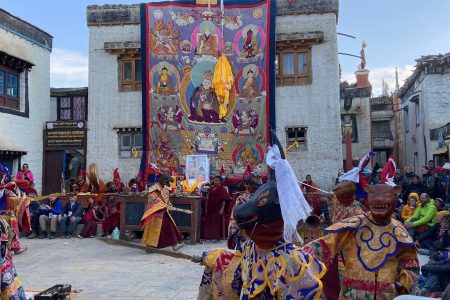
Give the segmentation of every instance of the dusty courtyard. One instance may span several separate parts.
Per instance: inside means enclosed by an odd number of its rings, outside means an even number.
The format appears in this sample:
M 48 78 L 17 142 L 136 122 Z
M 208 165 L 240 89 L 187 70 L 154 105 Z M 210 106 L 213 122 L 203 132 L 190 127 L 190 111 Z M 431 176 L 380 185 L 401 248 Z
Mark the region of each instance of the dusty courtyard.
M 42 290 L 57 284 L 71 283 L 73 289 L 80 291 L 75 298 L 77 300 L 90 299 L 196 299 L 198 286 L 200 282 L 203 268 L 185 259 L 181 259 L 159 254 L 147 253 L 144 250 L 109 244 L 97 239 L 63 239 L 45 240 L 23 238 L 21 241 L 29 250 L 13 257 L 17 271 L 26 289 Z M 225 245 L 223 244 L 188 245 L 180 251 L 187 254 L 200 253 L 205 250 Z

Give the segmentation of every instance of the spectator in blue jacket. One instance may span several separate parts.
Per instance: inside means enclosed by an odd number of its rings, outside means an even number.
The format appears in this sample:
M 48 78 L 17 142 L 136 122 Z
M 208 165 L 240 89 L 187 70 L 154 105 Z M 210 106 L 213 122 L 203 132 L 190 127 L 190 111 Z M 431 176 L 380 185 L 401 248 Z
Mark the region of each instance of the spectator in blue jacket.
M 70 238 L 73 236 L 74 230 L 76 226 L 82 219 L 83 214 L 84 210 L 80 201 L 78 201 L 76 195 L 72 195 L 69 202 L 64 206 L 63 212 L 63 216 L 60 223 L 61 230 L 65 238 Z
M 39 215 L 39 220 L 41 232 L 39 238 L 42 239 L 46 237 L 47 233 L 46 229 L 49 222 L 50 224 L 51 232 L 49 236 L 48 234 L 49 239 L 55 238 L 57 228 L 57 224 L 61 217 L 62 209 L 62 201 L 54 194 L 52 194 L 49 199 L 45 200 L 44 203 L 40 206 L 39 211 L 40 217 Z

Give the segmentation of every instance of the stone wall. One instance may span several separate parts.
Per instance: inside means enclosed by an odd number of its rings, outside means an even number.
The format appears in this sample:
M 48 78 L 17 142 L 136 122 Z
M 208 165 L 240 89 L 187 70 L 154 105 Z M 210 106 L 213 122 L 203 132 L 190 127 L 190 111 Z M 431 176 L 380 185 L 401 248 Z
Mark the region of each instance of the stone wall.
M 0 112 L 0 126 L 3 130 L 0 131 L 0 149 L 5 150 L 17 150 L 26 151 L 27 155 L 22 157 L 21 162 L 28 164 L 35 177 L 36 190 L 40 193 L 42 186 L 43 142 L 43 132 L 45 121 L 49 119 L 50 103 L 50 51 L 3 28 L 0 28 L 0 51 L 27 61 L 34 65 L 28 73 L 28 91 L 26 91 L 25 80 L 25 71 L 21 73 L 20 82 L 20 90 L 21 112 L 25 112 L 25 99 L 27 92 L 29 106 L 28 115 L 21 116 L 8 113 Z M 18 166 L 17 158 L 14 162 L 13 174 L 16 174 Z
M 447 113 L 450 106 L 450 73 L 444 74 L 427 74 L 417 86 L 409 93 L 407 98 L 402 98 L 402 109 L 408 108 L 409 122 L 409 132 L 406 132 L 405 125 L 405 114 L 404 109 L 401 116 L 402 120 L 401 134 L 403 137 L 404 145 L 400 154 L 405 164 L 409 164 L 414 167 L 416 172 L 420 172 L 420 166 L 425 164 L 428 160 L 433 159 L 433 152 L 438 146 L 436 140 L 430 140 L 430 130 L 443 126 L 450 122 L 450 114 Z M 410 100 L 418 96 L 420 111 L 420 124 L 416 127 L 416 104 Z
M 371 134 L 371 121 L 369 97 L 364 97 L 360 98 L 353 98 L 352 108 L 348 112 L 348 113 L 356 115 L 357 128 L 358 138 L 356 143 L 352 143 L 352 157 L 357 157 L 361 158 L 368 153 L 372 149 Z M 347 158 L 346 157 L 346 152 L 345 143 L 342 143 L 342 147 L 343 159 Z M 345 111 L 343 107 L 343 99 L 341 99 L 341 107 L 340 111 L 345 115 Z
M 338 173 L 342 168 L 342 146 L 340 121 L 339 82 L 336 31 L 336 15 L 331 13 L 291 16 L 278 16 L 276 25 L 277 33 L 292 33 L 297 32 L 320 31 L 324 33 L 324 42 L 312 46 L 311 54 L 312 68 L 312 84 L 307 85 L 276 87 L 276 115 L 277 133 L 281 142 L 285 141 L 285 127 L 299 125 L 308 126 L 307 137 L 307 146 L 289 153 L 289 160 L 298 176 L 299 180 L 303 180 L 307 174 L 311 174 L 315 182 L 319 184 L 322 188 L 329 189 Z
M 125 25 L 120 26 L 89 27 L 89 95 L 88 108 L 89 114 L 87 148 L 87 164 L 96 163 L 99 168 L 100 178 L 111 181 L 114 168 L 118 167 L 121 177 L 125 181 L 137 175 L 140 159 L 133 158 L 119 159 L 119 148 L 118 135 L 114 128 L 129 127 L 142 127 L 142 104 L 141 92 L 119 92 L 118 81 L 118 70 L 117 55 L 104 50 L 105 42 L 130 41 L 140 41 L 140 25 Z

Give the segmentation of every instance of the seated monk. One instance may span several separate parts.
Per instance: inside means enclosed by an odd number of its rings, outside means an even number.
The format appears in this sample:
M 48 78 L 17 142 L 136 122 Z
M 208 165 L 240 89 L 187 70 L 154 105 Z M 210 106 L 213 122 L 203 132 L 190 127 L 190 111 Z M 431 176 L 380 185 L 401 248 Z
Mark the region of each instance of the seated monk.
M 101 210 L 104 212 L 104 218 L 105 216 L 102 226 L 102 230 L 103 232 L 101 236 L 104 237 L 111 234 L 116 227 L 120 230 L 120 202 L 115 200 L 113 196 L 108 196 L 108 198 L 106 202 L 106 209 Z

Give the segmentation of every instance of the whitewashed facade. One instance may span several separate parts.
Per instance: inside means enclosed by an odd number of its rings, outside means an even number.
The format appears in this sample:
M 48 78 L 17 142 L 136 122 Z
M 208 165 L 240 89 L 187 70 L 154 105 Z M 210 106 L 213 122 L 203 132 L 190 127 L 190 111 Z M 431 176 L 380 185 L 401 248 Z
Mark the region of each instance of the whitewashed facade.
M 49 119 L 50 106 L 49 102 L 50 94 L 50 57 L 52 46 L 52 36 L 40 29 L 0 9 L 0 57 L 0 72 L 4 72 L 6 78 L 14 74 L 18 75 L 17 93 L 8 91 L 10 87 L 8 80 L 0 83 L 4 88 L 0 87 L 0 139 L 0 162 L 12 166 L 12 174 L 16 174 L 20 164 L 27 163 L 35 178 L 36 188 L 40 193 L 42 186 L 43 136 L 44 123 Z
M 287 127 L 300 127 L 307 128 L 306 141 L 289 152 L 289 159 L 300 179 L 304 178 L 306 174 L 311 174 L 316 182 L 324 188 L 330 188 L 342 166 L 342 151 L 340 121 L 338 54 L 336 30 L 338 10 L 338 0 L 328 0 L 310 4 L 310 1 L 277 1 L 277 42 L 306 40 L 307 45 L 310 49 L 310 82 L 297 85 L 276 85 L 276 131 L 281 141 L 287 141 L 286 133 Z M 140 158 L 120 158 L 119 141 L 118 132 L 127 131 L 134 132 L 141 127 L 142 118 L 141 111 L 141 91 L 120 92 L 118 58 L 121 50 L 132 51 L 140 46 L 139 5 L 105 5 L 103 6 L 88 6 L 87 11 L 87 21 L 89 29 L 89 120 L 87 163 L 95 162 L 99 165 L 100 177 L 106 180 L 111 180 L 113 168 L 118 167 L 123 179 L 127 180 L 136 175 L 140 162 Z
M 417 60 L 416 68 L 414 72 L 400 89 L 398 93 L 400 100 L 400 110 L 396 113 L 398 118 L 400 118 L 400 134 L 399 132 L 400 145 L 399 154 L 401 163 L 404 165 L 408 164 L 414 167 L 415 172 L 420 172 L 421 165 L 426 165 L 427 161 L 433 159 L 435 155 L 444 154 L 448 158 L 448 147 L 450 135 L 444 131 L 443 138 L 443 146 L 439 148 L 437 134 L 433 132 L 438 128 L 442 127 L 450 123 L 450 53 L 443 55 L 434 55 L 424 56 Z

